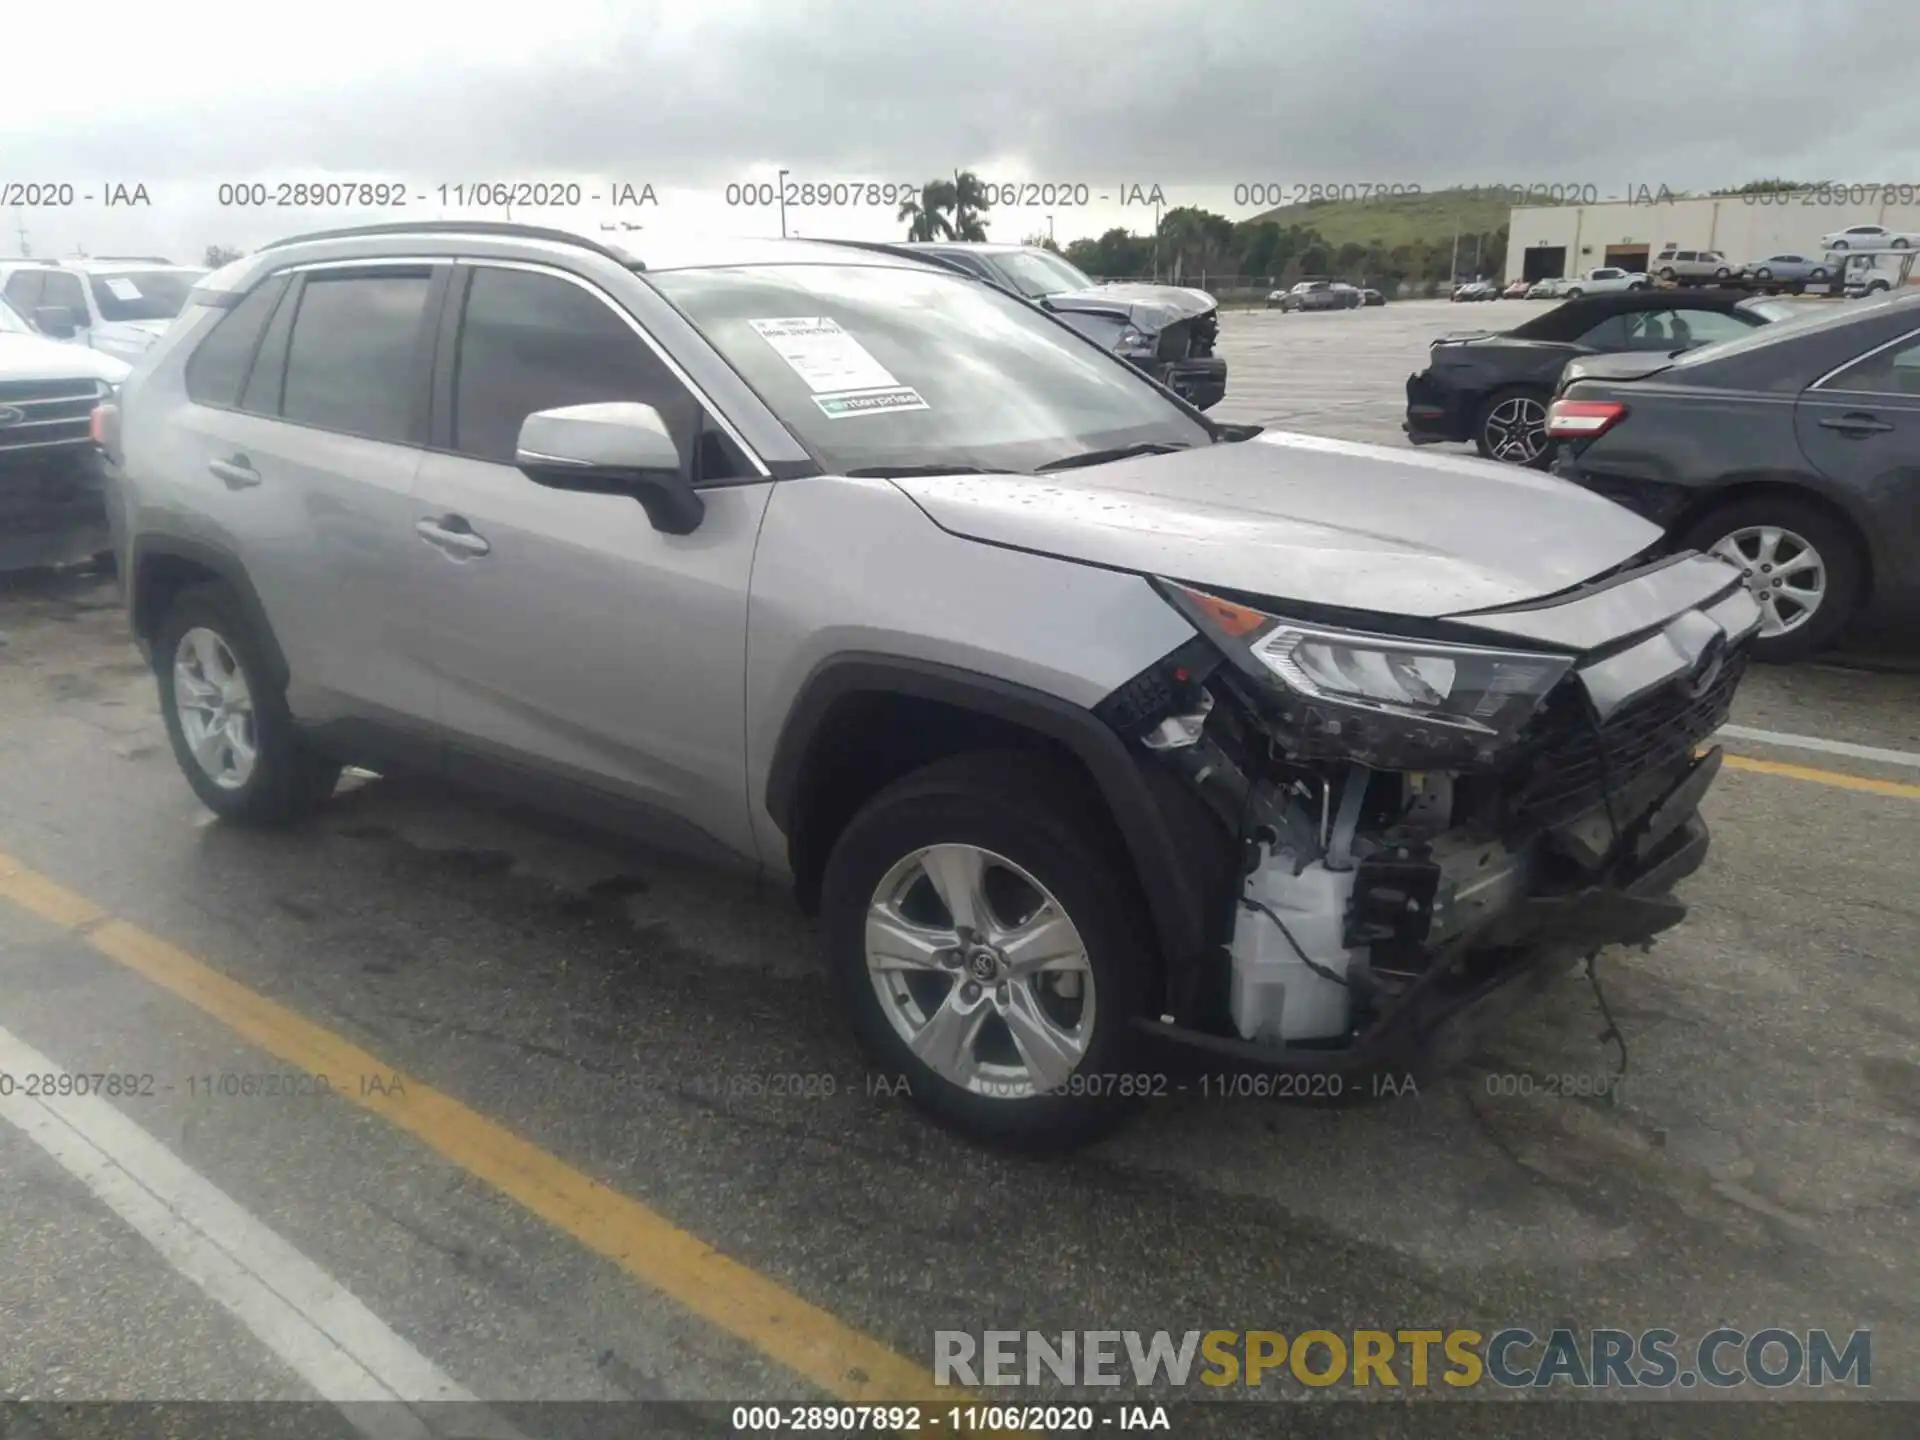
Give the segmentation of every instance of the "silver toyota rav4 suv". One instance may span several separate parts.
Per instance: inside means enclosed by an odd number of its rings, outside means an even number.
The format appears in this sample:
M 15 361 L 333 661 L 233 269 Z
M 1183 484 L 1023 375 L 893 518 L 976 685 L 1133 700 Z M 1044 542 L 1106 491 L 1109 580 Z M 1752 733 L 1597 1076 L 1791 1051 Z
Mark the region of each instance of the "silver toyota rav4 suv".
M 1378 1093 L 1377 1076 L 1442 1061 L 1481 1002 L 1615 943 L 1645 943 L 1685 914 L 1671 892 L 1708 848 L 1698 809 L 1720 756 L 1701 747 L 1725 716 L 1759 618 L 1738 571 L 1714 557 L 1659 554 L 1656 527 L 1580 489 L 1526 471 L 1216 423 L 1020 298 L 915 260 L 826 243 L 743 242 L 642 259 L 594 239 L 519 226 L 446 222 L 314 234 L 273 245 L 208 277 L 97 423 L 117 476 L 114 522 L 132 628 L 152 660 L 172 747 L 200 800 L 231 822 L 289 823 L 326 802 L 343 763 L 419 771 L 734 859 L 790 881 L 820 918 L 826 964 L 871 1061 L 945 1122 L 991 1142 L 1048 1150 L 1093 1137 L 1168 1083 L 1168 1058 L 1287 1072 L 1321 1097 Z

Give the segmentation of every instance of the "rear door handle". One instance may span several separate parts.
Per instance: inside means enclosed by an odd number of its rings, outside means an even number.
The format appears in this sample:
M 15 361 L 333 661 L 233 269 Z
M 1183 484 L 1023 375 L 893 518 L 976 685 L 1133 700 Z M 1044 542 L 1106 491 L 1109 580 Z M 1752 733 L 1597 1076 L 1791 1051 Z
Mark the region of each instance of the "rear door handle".
M 1820 426 L 1856 437 L 1863 437 L 1869 434 L 1891 431 L 1895 427 L 1869 414 L 1851 413 L 1839 417 L 1823 419 L 1818 422 Z
M 490 553 L 490 543 L 483 537 L 473 532 L 465 520 L 457 516 L 423 518 L 416 523 L 416 533 L 428 542 L 451 554 L 466 556 L 481 556 Z
M 244 454 L 236 454 L 227 460 L 215 459 L 207 465 L 210 472 L 225 483 L 229 489 L 236 490 L 257 486 L 262 483 L 262 477 Z

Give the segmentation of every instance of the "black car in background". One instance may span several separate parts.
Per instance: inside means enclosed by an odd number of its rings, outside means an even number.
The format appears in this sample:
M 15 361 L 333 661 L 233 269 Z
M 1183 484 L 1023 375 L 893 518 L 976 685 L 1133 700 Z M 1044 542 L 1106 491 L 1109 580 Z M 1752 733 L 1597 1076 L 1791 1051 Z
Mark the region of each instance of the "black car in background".
M 1032 301 L 1152 376 L 1198 409 L 1207 410 L 1225 397 L 1227 362 L 1215 353 L 1219 327 L 1217 299 L 1202 290 L 1140 282 L 1099 284 L 1060 255 L 1039 246 L 954 242 L 903 242 L 868 247 L 946 265 Z
M 1764 613 L 1755 658 L 1779 661 L 1801 658 L 1826 647 L 1855 616 L 1920 621 L 1920 295 L 1842 306 L 1830 314 L 1766 330 L 1688 355 L 1610 355 L 1572 362 L 1549 412 L 1548 432 L 1556 448 L 1553 473 L 1623 504 L 1665 528 L 1674 549 L 1714 552 L 1740 566 Z
M 1549 454 L 1545 430 L 1546 409 L 1568 360 L 1608 352 L 1667 354 L 1747 334 L 1752 328 L 1802 313 L 1792 302 L 1740 296 L 1736 293 L 1631 291 L 1581 297 L 1566 302 L 1510 330 L 1466 332 L 1432 341 L 1428 368 L 1408 378 L 1405 431 L 1413 444 L 1473 442 L 1482 456 L 1507 463 L 1545 468 Z

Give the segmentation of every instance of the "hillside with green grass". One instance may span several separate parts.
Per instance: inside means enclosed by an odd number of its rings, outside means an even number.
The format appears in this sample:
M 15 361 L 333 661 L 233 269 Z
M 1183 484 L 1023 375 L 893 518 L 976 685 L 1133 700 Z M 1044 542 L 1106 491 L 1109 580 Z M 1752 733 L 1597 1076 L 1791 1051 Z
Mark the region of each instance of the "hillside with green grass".
M 1507 226 L 1512 206 L 1508 197 L 1455 189 L 1428 193 L 1353 200 L 1317 201 L 1282 207 L 1259 214 L 1241 224 L 1274 223 L 1284 228 L 1297 225 L 1313 230 L 1335 248 L 1351 244 L 1390 252 L 1403 246 L 1450 242 L 1453 235 L 1493 234 Z

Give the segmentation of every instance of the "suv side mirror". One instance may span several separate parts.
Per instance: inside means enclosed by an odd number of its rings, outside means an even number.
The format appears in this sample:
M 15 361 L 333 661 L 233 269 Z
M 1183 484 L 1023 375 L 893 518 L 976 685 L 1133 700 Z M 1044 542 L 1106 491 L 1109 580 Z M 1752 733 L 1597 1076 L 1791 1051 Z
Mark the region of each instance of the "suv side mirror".
M 704 517 L 704 502 L 691 485 L 686 465 L 664 421 L 654 406 L 628 402 L 607 402 L 549 409 L 528 415 L 522 423 L 516 446 L 515 465 L 534 482 L 552 488 L 587 493 L 631 496 L 639 501 L 655 529 L 675 536 L 693 533 Z
M 42 333 L 51 338 L 62 340 L 73 339 L 78 332 L 74 312 L 67 306 L 44 306 L 33 309 L 33 320 L 35 327 Z

